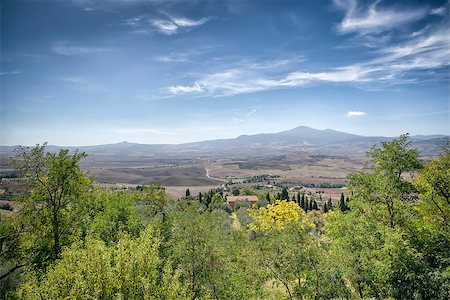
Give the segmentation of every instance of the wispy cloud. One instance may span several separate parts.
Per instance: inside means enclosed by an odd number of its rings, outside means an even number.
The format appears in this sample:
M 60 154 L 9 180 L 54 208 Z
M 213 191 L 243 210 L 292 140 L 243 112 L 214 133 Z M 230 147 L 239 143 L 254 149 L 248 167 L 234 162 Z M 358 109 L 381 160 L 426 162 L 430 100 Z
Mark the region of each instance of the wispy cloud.
M 17 75 L 22 73 L 22 72 L 14 70 L 15 71 L 0 72 L 0 76 L 13 75 Z
M 153 19 L 152 24 L 159 32 L 164 34 L 169 35 L 175 34 L 178 30 L 179 26 L 172 22 L 167 20 L 154 20 Z
M 198 92 L 202 92 L 205 90 L 196 82 L 191 86 L 184 86 L 180 85 L 176 86 L 171 86 L 167 88 L 167 91 L 171 93 L 176 95 L 179 94 L 184 94 Z
M 184 50 L 186 51 L 171 52 L 167 54 L 158 56 L 153 58 L 155 60 L 161 62 L 192 62 L 192 60 L 196 57 L 209 52 L 215 48 L 215 46 L 200 46 L 200 47 L 192 49 Z
M 322 72 L 314 72 L 298 71 L 289 73 L 280 78 L 269 77 L 265 72 L 256 72 L 248 66 L 244 66 L 240 68 L 223 70 L 222 72 L 214 73 L 206 76 L 197 81 L 193 85 L 184 86 L 180 85 L 167 87 L 166 91 L 175 95 L 186 94 L 199 94 L 203 93 L 214 96 L 227 96 L 239 94 L 249 93 L 267 90 L 297 87 L 305 86 L 318 81 L 335 83 L 350 82 L 362 82 L 369 81 L 370 70 L 364 69 L 360 66 L 356 65 L 341 67 Z
M 169 20 L 152 20 L 152 25 L 161 33 L 168 35 L 176 34 L 182 29 L 188 30 L 188 29 L 201 26 L 210 20 L 212 18 L 207 17 L 196 20 L 183 17 L 174 17 L 170 15 L 166 14 Z
M 111 92 L 111 89 L 107 87 L 97 83 L 89 79 L 83 77 L 69 76 L 65 76 L 61 77 L 57 77 L 56 79 L 67 83 L 72 85 L 75 89 L 82 91 L 96 92 L 107 93 Z
M 345 115 L 348 117 L 359 117 L 367 115 L 367 113 L 360 111 L 350 111 Z
M 438 15 L 443 16 L 447 14 L 448 14 L 448 8 L 447 6 L 443 6 L 441 7 L 435 8 L 431 10 L 431 14 L 434 15 Z
M 400 26 L 423 18 L 428 14 L 428 10 L 424 8 L 411 10 L 388 8 L 380 8 L 379 5 L 381 1 L 380 0 L 373 2 L 365 6 L 356 0 L 334 0 L 334 4 L 339 8 L 345 11 L 345 16 L 344 18 L 337 28 L 339 32 L 344 33 L 356 32 L 360 34 L 377 33 L 396 28 Z
M 164 88 L 166 92 L 173 95 L 189 94 L 199 96 L 226 96 L 277 89 L 296 88 L 320 83 L 337 84 L 350 84 L 361 88 L 376 89 L 390 87 L 394 85 L 422 83 L 429 79 L 425 73 L 434 70 L 439 70 L 450 65 L 450 28 L 446 25 L 438 24 L 428 24 L 421 30 L 406 34 L 395 44 L 387 42 L 371 50 L 372 57 L 366 60 L 345 65 L 316 68 L 310 65 L 307 67 L 300 63 L 307 60 L 303 58 L 299 59 L 260 60 L 255 62 L 247 61 L 237 65 L 227 65 L 197 77 L 192 80 L 190 84 L 174 85 Z M 378 14 L 375 3 L 372 9 Z M 354 0 L 347 3 L 356 3 Z M 391 10 L 391 16 L 395 15 Z
M 157 32 L 168 35 L 173 35 L 179 33 L 183 31 L 187 31 L 193 28 L 198 27 L 208 22 L 213 17 L 206 17 L 198 19 L 192 19 L 185 17 L 174 16 L 164 12 L 162 12 L 163 18 L 151 18 L 146 15 L 137 16 L 132 18 L 127 19 L 123 24 L 132 27 L 132 32 L 139 33 L 148 33 L 156 31 Z
M 53 45 L 51 50 L 55 53 L 59 55 L 68 56 L 75 56 L 100 53 L 111 51 L 111 49 L 107 48 L 90 47 L 86 46 L 72 45 L 68 43 L 64 42 L 62 43 L 58 43 Z

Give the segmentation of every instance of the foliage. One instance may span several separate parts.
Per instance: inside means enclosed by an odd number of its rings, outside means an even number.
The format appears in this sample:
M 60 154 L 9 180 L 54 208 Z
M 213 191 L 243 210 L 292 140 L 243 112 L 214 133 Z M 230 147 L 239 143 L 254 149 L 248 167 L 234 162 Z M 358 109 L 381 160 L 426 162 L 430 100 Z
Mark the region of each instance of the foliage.
M 265 201 L 267 206 L 249 208 L 241 203 L 231 216 L 221 190 L 211 190 L 195 199 L 186 196 L 176 201 L 169 200 L 161 186 L 142 186 L 136 191 L 109 191 L 91 187 L 89 180 L 79 171 L 78 162 L 69 152 L 46 154 L 40 145 L 26 155 L 40 173 L 39 177 L 47 186 L 35 181 L 33 190 L 22 197 L 23 208 L 0 220 L 0 296 L 5 298 L 42 299 L 321 299 L 448 299 L 450 295 L 450 238 L 449 215 L 450 150 L 445 149 L 439 157 L 425 161 L 423 169 L 415 151 L 410 149 L 408 137 L 403 136 L 370 149 L 366 169 L 348 176 L 351 201 L 342 194 L 338 209 L 328 210 L 332 205 L 323 202 L 324 212 L 317 210 L 316 195 L 297 194 L 294 201 L 279 200 L 272 203 L 274 195 L 260 193 L 259 202 Z M 60 255 L 55 257 L 51 199 L 45 187 L 61 187 L 65 174 L 73 174 L 67 177 L 70 194 L 63 194 L 58 214 L 60 233 Z M 29 173 L 30 182 L 38 179 Z
M 247 200 L 237 200 L 239 201 L 235 201 L 234 206 L 234 210 L 236 211 L 240 209 L 241 207 L 246 208 L 250 208 L 250 206 L 251 206 L 249 201 Z
M 248 225 L 254 221 L 248 212 L 248 209 L 243 207 L 240 207 L 236 212 L 236 216 L 239 222 L 240 226 L 247 228 Z
M 84 246 L 80 243 L 75 243 L 63 252 L 61 260 L 51 267 L 43 277 L 39 279 L 34 273 L 29 273 L 27 281 L 23 284 L 19 294 L 22 299 L 84 299 L 88 298 L 95 299 L 187 299 L 191 298 L 179 279 L 179 271 L 172 269 L 170 262 L 165 265 L 160 279 L 158 268 L 161 259 L 158 254 L 158 248 L 161 242 L 160 234 L 150 225 L 141 232 L 140 238 L 134 239 L 123 233 L 116 245 L 108 246 L 103 242 L 89 237 Z
M 62 246 L 69 244 L 76 233 L 76 225 L 78 221 L 75 209 L 90 188 L 92 180 L 87 178 L 78 165 L 79 161 L 87 154 L 75 152 L 71 155 L 67 149 L 62 149 L 57 153 L 45 152 L 46 143 L 30 149 L 26 148 L 19 148 L 18 153 L 14 162 L 17 170 L 27 179 L 32 189 L 29 195 L 20 198 L 23 206 L 19 213 L 19 221 L 23 227 L 22 246 L 30 257 L 32 263 L 39 267 L 49 261 L 58 258 Z
M 278 200 L 273 204 L 269 204 L 266 208 L 262 207 L 258 209 L 254 209 L 249 211 L 250 216 L 255 220 L 250 226 L 250 229 L 256 231 L 264 231 L 274 229 L 281 229 L 292 223 L 301 223 L 305 218 L 305 213 L 301 209 L 295 202 L 291 202 L 284 200 Z

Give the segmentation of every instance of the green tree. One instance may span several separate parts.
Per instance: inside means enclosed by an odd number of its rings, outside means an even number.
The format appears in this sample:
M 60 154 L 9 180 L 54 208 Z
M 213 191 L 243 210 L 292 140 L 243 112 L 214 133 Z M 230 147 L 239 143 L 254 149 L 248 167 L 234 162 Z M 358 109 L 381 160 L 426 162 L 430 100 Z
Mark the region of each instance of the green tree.
M 180 281 L 180 270 L 173 270 L 170 262 L 165 263 L 160 277 L 158 266 L 162 263 L 158 249 L 161 243 L 161 237 L 158 231 L 154 227 L 149 225 L 146 229 L 142 231 L 139 237 L 135 239 L 126 234 L 122 234 L 117 244 L 108 246 L 103 242 L 89 237 L 85 243 L 74 243 L 63 251 L 61 258 L 44 273 L 40 276 L 34 273 L 28 274 L 27 279 L 22 285 L 19 294 L 22 299 L 152 299 L 192 299 L 186 288 Z
M 185 194 L 186 197 L 190 197 L 191 195 L 189 188 L 187 188 Z
M 343 193 L 342 192 L 340 197 L 339 204 L 339 208 L 342 212 L 346 212 L 344 211 L 348 210 L 348 208 L 346 204 L 345 198 Z
M 373 205 L 381 205 L 378 218 L 384 218 L 386 223 L 393 227 L 400 222 L 406 217 L 397 215 L 400 210 L 403 203 L 413 200 L 413 193 L 415 190 L 411 182 L 402 177 L 407 172 L 412 173 L 420 169 L 421 165 L 419 160 L 417 151 L 413 149 L 409 149 L 410 143 L 408 135 L 403 135 L 389 142 L 382 142 L 380 147 L 374 147 L 367 153 L 369 160 L 365 170 L 360 172 L 354 173 L 348 176 L 348 182 L 349 188 L 354 197 L 367 202 Z
M 332 261 L 340 263 L 334 266 L 344 277 L 358 297 L 421 299 L 445 299 L 448 293 L 444 292 L 448 287 L 448 277 L 443 269 L 447 268 L 448 264 L 443 263 L 446 259 L 440 260 L 439 267 L 430 262 L 440 259 L 429 253 L 441 253 L 437 256 L 448 258 L 448 251 L 439 249 L 449 249 L 443 238 L 436 244 L 427 237 L 434 235 L 428 230 L 436 216 L 420 217 L 421 209 L 426 201 L 417 202 L 416 189 L 404 174 L 418 172 L 424 174 L 419 161 L 417 151 L 410 149 L 410 143 L 406 134 L 397 139 L 382 143 L 380 147 L 373 147 L 368 153 L 369 161 L 365 170 L 349 175 L 349 188 L 352 194 L 352 201 L 348 203 L 350 210 L 343 215 L 339 210 L 327 215 L 327 232 L 333 241 L 329 251 Z M 428 174 L 421 178 L 427 181 Z
M 80 159 L 87 157 L 85 153 L 75 151 L 72 155 L 68 149 L 62 149 L 55 153 L 45 152 L 46 143 L 39 145 L 31 149 L 20 147 L 14 161 L 16 168 L 26 179 L 32 189 L 28 196 L 20 198 L 24 208 L 20 210 L 20 218 L 22 225 L 26 227 L 26 233 L 22 240 L 25 248 L 34 249 L 32 254 L 38 254 L 33 262 L 40 264 L 52 259 L 58 258 L 62 247 L 70 242 L 70 237 L 76 230 L 77 216 L 73 215 L 74 209 L 90 188 L 92 180 L 86 177 L 79 166 Z
M 302 193 L 300 203 L 300 207 L 305 211 L 306 211 L 305 200 L 305 195 L 306 194 Z
M 223 197 L 220 193 L 215 193 L 212 198 L 211 201 L 211 203 L 220 203 L 225 202 L 225 199 Z

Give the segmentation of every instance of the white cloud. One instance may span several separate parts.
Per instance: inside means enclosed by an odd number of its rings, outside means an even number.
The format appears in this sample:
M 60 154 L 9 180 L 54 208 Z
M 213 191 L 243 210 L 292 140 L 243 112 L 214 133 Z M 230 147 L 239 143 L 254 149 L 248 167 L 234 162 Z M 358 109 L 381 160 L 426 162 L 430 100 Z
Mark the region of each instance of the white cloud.
M 209 18 L 202 18 L 198 20 L 194 20 L 186 18 L 178 18 L 172 17 L 171 20 L 173 23 L 180 27 L 195 27 L 200 26 L 204 24 L 211 19 Z
M 381 1 L 372 2 L 367 8 L 360 5 L 357 0 L 334 0 L 335 5 L 339 8 L 345 11 L 345 16 L 338 27 L 338 31 L 343 33 L 356 32 L 362 34 L 373 33 L 377 33 L 392 29 L 411 22 L 419 20 L 427 15 L 427 9 L 407 10 L 396 10 L 392 8 L 379 8 L 378 6 Z
M 432 15 L 438 15 L 442 16 L 446 15 L 447 11 L 447 7 L 446 6 L 442 6 L 442 7 L 432 9 L 431 12 Z
M 291 60 L 287 59 L 255 62 L 246 61 L 211 72 L 195 79 L 195 85 L 179 85 L 166 88 L 166 91 L 173 95 L 190 94 L 199 94 L 211 96 L 227 96 L 276 89 L 301 87 L 316 83 L 345 84 L 353 84 L 363 88 L 370 85 L 371 90 L 378 84 L 382 87 L 400 84 L 420 82 L 421 75 L 415 71 L 439 69 L 450 65 L 450 29 L 445 26 L 436 28 L 430 28 L 413 36 L 409 35 L 407 40 L 396 45 L 389 45 L 373 50 L 375 57 L 366 61 L 342 66 L 337 66 L 319 70 L 312 68 L 307 68 L 298 64 L 301 60 Z
M 174 17 L 170 15 L 166 14 L 169 20 L 152 20 L 152 25 L 160 32 L 164 34 L 171 35 L 177 33 L 181 27 L 187 29 L 200 26 L 204 24 L 211 19 L 210 17 L 204 18 L 198 19 L 200 20 L 195 20 L 183 17 Z
M 202 25 L 209 21 L 212 17 L 207 17 L 201 18 L 197 20 L 184 17 L 176 17 L 166 13 L 160 12 L 166 17 L 162 18 L 151 18 L 147 15 L 142 15 L 131 18 L 125 20 L 122 24 L 133 28 L 132 32 L 137 33 L 150 33 L 156 31 L 167 35 L 171 35 L 179 33 L 183 28 L 185 31 Z
M 350 111 L 345 115 L 348 117 L 358 117 L 366 115 L 367 113 L 360 111 Z
M 193 86 L 171 86 L 167 88 L 167 90 L 169 93 L 177 95 L 178 94 L 196 93 L 204 91 L 203 90 L 203 89 L 196 81 Z
M 59 43 L 54 45 L 53 45 L 52 49 L 55 54 L 66 56 L 83 55 L 99 53 L 110 51 L 112 49 L 104 48 L 91 47 L 70 45 L 66 43 Z
M 157 28 L 158 31 L 167 35 L 175 34 L 177 32 L 178 28 L 178 26 L 174 23 L 170 21 L 164 20 L 153 20 L 152 23 L 153 26 Z

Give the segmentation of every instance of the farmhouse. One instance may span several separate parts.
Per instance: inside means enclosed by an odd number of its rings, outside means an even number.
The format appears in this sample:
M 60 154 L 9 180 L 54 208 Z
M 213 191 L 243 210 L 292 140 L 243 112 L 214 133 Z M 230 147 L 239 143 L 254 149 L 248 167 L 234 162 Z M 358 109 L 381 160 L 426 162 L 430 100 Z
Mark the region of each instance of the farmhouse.
M 234 209 L 234 205 L 236 201 L 246 201 L 250 202 L 250 206 L 251 205 L 255 204 L 258 200 L 258 197 L 254 195 L 242 195 L 240 196 L 227 196 L 227 203 L 230 207 Z

